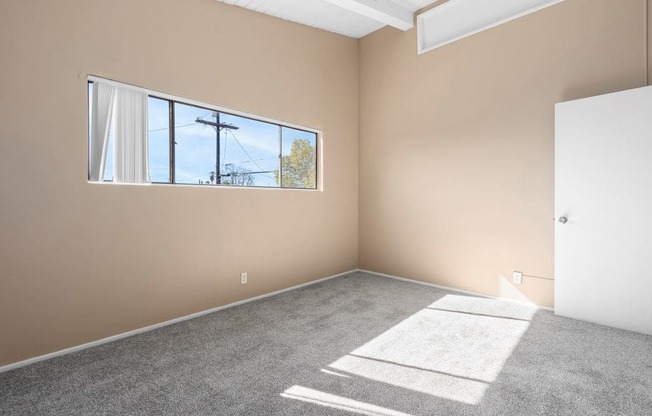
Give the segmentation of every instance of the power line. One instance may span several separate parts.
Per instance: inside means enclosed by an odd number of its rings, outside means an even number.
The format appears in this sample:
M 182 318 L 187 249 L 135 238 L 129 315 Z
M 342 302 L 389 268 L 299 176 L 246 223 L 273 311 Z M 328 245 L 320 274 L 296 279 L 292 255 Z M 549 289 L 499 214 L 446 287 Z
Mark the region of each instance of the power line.
M 152 130 L 148 130 L 148 132 L 155 132 L 160 131 L 169 130 L 169 127 L 164 127 L 166 128 L 154 129 Z M 175 126 L 175 130 L 177 128 L 180 128 L 192 126 L 196 125 L 196 123 L 190 123 L 192 124 L 187 124 L 179 126 Z
M 236 142 L 243 151 L 251 161 L 252 162 L 262 171 L 266 170 L 260 166 L 251 156 L 242 145 L 232 131 L 228 130 L 227 129 L 227 134 L 229 133 L 232 135 Z M 276 180 L 275 178 L 268 174 L 266 175 L 272 179 L 272 180 Z
M 215 179 L 217 184 L 221 184 L 221 170 L 220 161 L 221 157 L 220 155 L 221 139 L 221 135 L 220 133 L 222 129 L 226 129 L 227 133 L 230 129 L 237 130 L 240 128 L 231 124 L 229 124 L 220 122 L 220 112 L 214 112 L 215 122 L 209 121 L 204 120 L 199 117 L 195 119 L 195 122 L 214 127 L 216 134 L 216 164 Z
M 220 176 L 225 177 L 243 175 L 263 174 L 276 172 L 276 170 L 268 170 L 266 171 L 254 171 L 234 172 L 230 172 L 226 174 L 223 174 Z
M 255 163 L 250 160 L 241 160 L 243 161 L 230 162 L 227 164 L 239 165 L 237 164 L 250 163 Z M 255 161 L 261 161 L 275 159 L 279 159 L 278 156 L 274 156 L 270 157 L 255 159 Z
M 186 127 L 193 126 L 197 124 L 197 122 L 192 123 L 178 126 L 175 126 L 175 130 L 177 128 L 181 128 Z M 148 132 L 155 132 L 160 131 L 169 130 L 169 127 L 164 127 L 166 128 L 163 128 L 148 130 Z M 209 112 L 200 117 L 198 117 L 198 119 L 202 119 L 207 116 L 211 114 L 211 112 Z
M 224 139 L 224 146 L 223 148 L 222 163 L 221 163 L 223 166 L 226 159 L 227 141 L 228 136 L 229 135 L 225 134 Z M 220 163 L 219 159 L 217 162 Z M 218 145 L 219 147 L 219 142 Z

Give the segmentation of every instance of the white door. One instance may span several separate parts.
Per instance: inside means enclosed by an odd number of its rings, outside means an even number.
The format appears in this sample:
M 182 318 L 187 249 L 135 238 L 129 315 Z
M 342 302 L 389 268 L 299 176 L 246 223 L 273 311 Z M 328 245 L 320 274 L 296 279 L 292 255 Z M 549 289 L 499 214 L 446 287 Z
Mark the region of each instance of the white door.
M 652 334 L 652 86 L 623 92 L 556 104 L 555 160 L 555 314 L 644 333 Z

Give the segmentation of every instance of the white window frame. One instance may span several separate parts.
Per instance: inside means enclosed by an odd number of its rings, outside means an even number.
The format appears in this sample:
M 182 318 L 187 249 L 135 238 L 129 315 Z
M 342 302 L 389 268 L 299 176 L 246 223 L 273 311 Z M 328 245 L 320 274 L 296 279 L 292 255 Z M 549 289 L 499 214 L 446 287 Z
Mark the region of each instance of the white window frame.
M 209 110 L 246 118 L 253 120 L 304 131 L 316 134 L 316 188 L 299 188 L 260 186 L 215 185 L 211 186 L 180 183 L 155 182 L 147 185 L 162 186 L 185 186 L 205 188 L 217 188 L 262 189 L 292 191 L 323 191 L 323 133 L 321 130 L 298 124 L 277 120 L 267 117 L 245 112 L 171 94 L 89 74 L 87 75 L 86 86 L 91 82 L 100 82 L 119 87 L 127 88 L 145 93 L 149 96 L 157 98 L 203 108 Z M 110 184 L 114 182 L 93 182 L 88 183 L 95 183 Z M 143 185 L 141 184 L 120 184 L 123 185 Z M 87 131 L 89 131 L 90 126 L 88 126 Z M 89 103 L 86 104 L 88 109 Z

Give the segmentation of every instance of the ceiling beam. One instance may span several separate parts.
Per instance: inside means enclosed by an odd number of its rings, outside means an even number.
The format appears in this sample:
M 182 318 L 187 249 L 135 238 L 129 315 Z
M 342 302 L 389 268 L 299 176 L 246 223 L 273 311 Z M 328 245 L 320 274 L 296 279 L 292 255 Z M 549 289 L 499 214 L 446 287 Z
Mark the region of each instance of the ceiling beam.
M 414 17 L 412 12 L 401 7 L 397 4 L 390 0 L 324 0 L 345 9 L 354 12 L 358 14 L 404 31 L 408 30 L 414 26 Z

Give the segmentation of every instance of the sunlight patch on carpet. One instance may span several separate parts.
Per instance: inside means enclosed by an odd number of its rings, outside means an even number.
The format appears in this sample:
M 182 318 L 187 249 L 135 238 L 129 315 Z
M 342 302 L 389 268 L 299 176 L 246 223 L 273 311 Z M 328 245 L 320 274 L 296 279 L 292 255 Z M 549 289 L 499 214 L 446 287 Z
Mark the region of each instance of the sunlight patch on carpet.
M 407 389 L 469 404 L 478 404 L 490 384 L 495 381 L 504 365 L 530 324 L 530 320 L 536 311 L 536 307 L 492 299 L 476 298 L 466 296 L 448 295 L 418 312 L 364 345 L 332 363 L 331 368 L 368 379 Z
M 370 416 L 411 416 L 411 415 L 379 406 L 335 395 L 304 387 L 295 385 L 285 390 L 281 395 L 282 397 L 306 402 L 337 409 Z
M 426 394 L 433 394 L 439 397 L 469 404 L 476 404 L 476 398 L 482 397 L 488 386 L 488 383 L 422 369 L 414 368 L 376 360 L 349 355 L 347 355 L 334 362 L 331 367 L 354 374 L 361 377 Z

